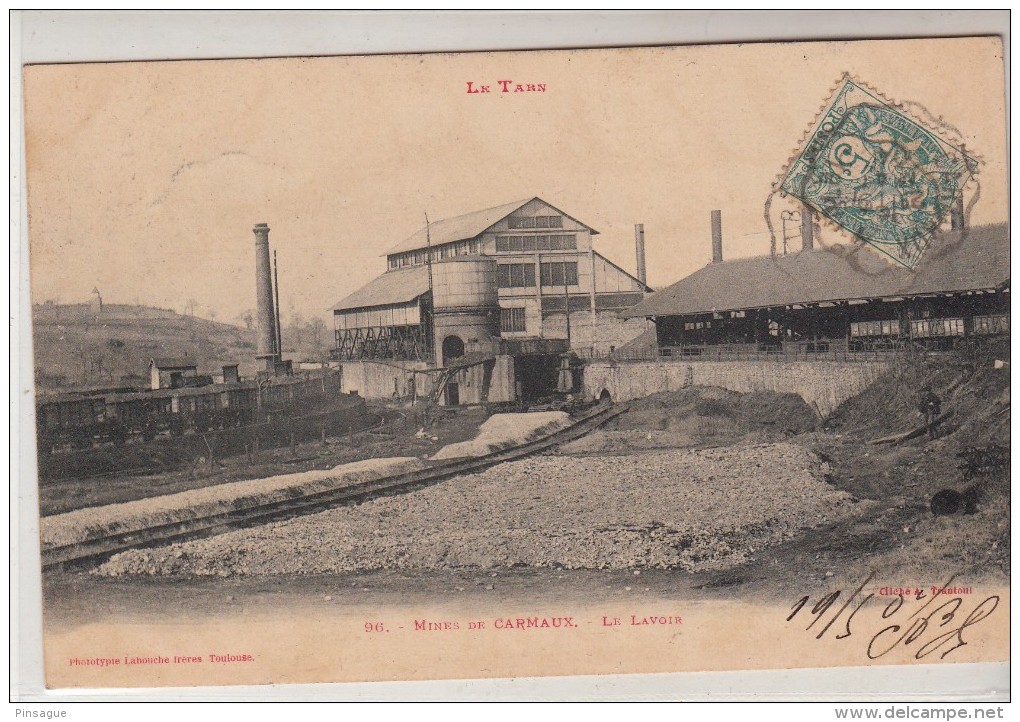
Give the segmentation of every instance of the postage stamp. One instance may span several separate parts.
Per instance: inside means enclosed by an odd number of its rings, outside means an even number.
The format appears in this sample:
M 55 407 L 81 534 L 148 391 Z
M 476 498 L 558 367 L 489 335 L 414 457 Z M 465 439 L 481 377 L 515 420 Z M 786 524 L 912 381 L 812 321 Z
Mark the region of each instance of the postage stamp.
M 781 192 L 797 198 L 902 266 L 913 268 L 924 251 L 930 237 L 946 219 L 978 165 L 978 160 L 915 120 L 864 85 L 845 75 L 843 82 L 816 122 L 802 150 L 798 153 L 778 184 Z

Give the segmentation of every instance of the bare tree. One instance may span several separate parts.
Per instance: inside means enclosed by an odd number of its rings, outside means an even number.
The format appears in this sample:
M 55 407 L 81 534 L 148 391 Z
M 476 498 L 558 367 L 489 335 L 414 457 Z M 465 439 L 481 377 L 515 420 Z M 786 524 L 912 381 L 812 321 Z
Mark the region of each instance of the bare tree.
M 185 304 L 185 314 L 192 317 L 194 316 L 196 307 L 198 306 L 196 299 L 190 297 Z

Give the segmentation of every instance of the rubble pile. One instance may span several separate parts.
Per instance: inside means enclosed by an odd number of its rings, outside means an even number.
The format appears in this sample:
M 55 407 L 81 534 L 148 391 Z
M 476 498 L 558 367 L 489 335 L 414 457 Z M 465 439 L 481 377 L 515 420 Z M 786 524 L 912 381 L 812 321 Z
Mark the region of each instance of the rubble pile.
M 494 414 L 480 426 L 478 435 L 474 439 L 448 445 L 439 450 L 432 458 L 436 460 L 482 456 L 503 449 L 520 445 L 568 426 L 571 422 L 571 418 L 566 412 L 558 411 L 542 412 Z
M 96 571 L 105 575 L 247 575 L 320 574 L 379 569 L 504 569 L 514 567 L 547 567 L 597 569 L 677 568 L 691 571 L 723 568 L 744 562 L 764 547 L 848 514 L 857 500 L 825 483 L 826 465 L 804 447 L 780 443 L 699 450 L 660 450 L 637 454 L 601 457 L 543 456 L 502 464 L 479 474 L 460 477 L 411 493 L 157 549 L 133 550 L 116 556 Z

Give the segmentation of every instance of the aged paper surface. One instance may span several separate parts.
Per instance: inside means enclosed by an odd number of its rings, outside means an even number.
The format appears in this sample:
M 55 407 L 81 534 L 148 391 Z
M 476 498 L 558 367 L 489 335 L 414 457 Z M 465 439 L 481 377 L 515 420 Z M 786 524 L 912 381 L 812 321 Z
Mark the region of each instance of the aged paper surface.
M 43 577 L 46 680 L 51 688 L 143 687 L 608 674 L 1007 661 L 1009 629 L 1008 501 L 989 482 L 974 514 L 931 516 L 933 458 L 956 474 L 938 482 L 962 492 L 957 452 L 998 440 L 982 426 L 1010 423 L 1006 414 L 955 421 L 959 438 L 918 442 L 868 453 L 877 429 L 836 428 L 839 443 L 802 437 L 828 433 L 823 422 L 780 439 L 767 430 L 740 428 L 739 439 L 697 437 L 666 444 L 648 428 L 623 425 L 633 441 L 566 452 L 562 474 L 540 457 L 538 485 L 495 467 L 482 487 L 442 483 L 405 497 L 346 507 L 292 537 L 285 521 L 171 548 L 133 551 L 106 564 L 47 569 Z M 325 321 L 325 348 L 333 347 L 332 306 L 386 272 L 386 252 L 435 220 L 535 197 L 599 232 L 595 251 L 632 274 L 635 222 L 645 226 L 649 286 L 662 290 L 711 261 L 710 211 L 721 209 L 725 259 L 765 255 L 786 237 L 781 215 L 798 207 L 774 192 L 778 175 L 804 147 L 805 135 L 845 73 L 864 80 L 947 143 L 962 141 L 981 165 L 965 193 L 968 228 L 990 227 L 1008 220 L 1002 48 L 998 37 L 535 52 L 37 66 L 25 69 L 25 114 L 32 291 L 37 325 L 74 326 L 59 309 L 79 306 L 92 328 L 125 326 L 126 307 L 172 309 L 175 316 L 244 326 L 255 301 L 251 226 L 267 222 L 280 257 L 278 310 L 284 327 L 314 335 L 313 317 Z M 40 483 L 44 517 L 151 496 L 154 480 L 174 492 L 243 479 L 215 470 L 211 450 L 185 472 L 141 476 L 133 467 Z M 54 391 L 129 385 L 111 369 L 122 343 L 135 350 L 146 383 L 149 358 L 181 356 L 169 331 L 164 343 L 92 331 L 108 348 L 98 352 L 72 330 L 44 339 L 57 348 L 44 367 L 37 335 L 36 379 Z M 623 471 L 641 466 L 643 452 L 651 464 L 677 464 L 665 478 L 639 477 L 625 490 L 596 476 L 606 459 Z M 241 362 L 241 376 L 255 374 L 255 342 L 248 358 L 224 358 L 225 349 L 208 350 L 204 359 Z M 819 228 L 820 250 L 855 243 L 835 227 Z M 801 475 L 824 465 L 839 479 L 801 489 Z M 698 488 L 675 487 L 690 465 L 719 463 L 719 471 L 693 473 Z M 330 448 L 352 449 L 371 440 L 330 433 Z M 573 459 L 594 459 L 595 477 L 578 476 Z M 767 498 L 784 502 L 760 518 L 751 512 Z M 713 461 L 697 455 L 708 446 L 731 447 Z M 675 517 L 680 539 L 655 531 Z M 80 514 L 69 534 L 93 522 Z M 427 499 L 430 517 L 412 508 Z M 535 494 L 515 499 L 515 485 Z M 805 447 L 815 459 L 798 466 Z M 462 490 L 494 499 L 466 499 Z

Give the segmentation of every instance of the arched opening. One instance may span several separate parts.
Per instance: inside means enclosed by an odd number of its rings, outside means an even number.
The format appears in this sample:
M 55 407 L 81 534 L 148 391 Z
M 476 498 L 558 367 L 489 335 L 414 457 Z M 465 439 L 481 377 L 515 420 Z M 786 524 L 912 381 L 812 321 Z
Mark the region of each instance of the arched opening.
M 598 400 L 604 403 L 611 403 L 612 399 L 611 395 L 607 389 L 603 389 L 599 395 Z
M 451 335 L 446 337 L 443 341 L 442 346 L 442 354 L 444 366 L 448 365 L 450 361 L 462 357 L 464 354 L 465 345 L 461 338 L 455 335 Z

